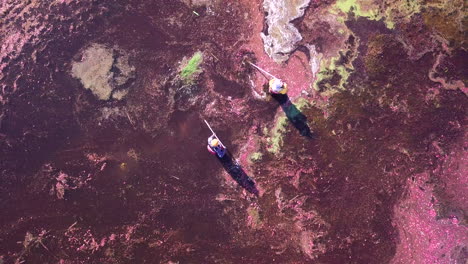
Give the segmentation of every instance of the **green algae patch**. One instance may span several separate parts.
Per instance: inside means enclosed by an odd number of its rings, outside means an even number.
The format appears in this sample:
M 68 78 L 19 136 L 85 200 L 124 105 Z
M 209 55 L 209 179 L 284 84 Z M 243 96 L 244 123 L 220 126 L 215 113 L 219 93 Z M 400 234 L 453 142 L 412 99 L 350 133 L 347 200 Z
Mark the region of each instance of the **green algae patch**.
M 419 11 L 419 4 L 410 1 L 412 3 L 406 3 L 408 1 L 404 1 L 404 3 L 394 4 L 390 5 L 384 9 L 378 7 L 380 6 L 373 1 L 365 0 L 338 0 L 335 4 L 334 8 L 332 8 L 331 12 L 336 14 L 340 11 L 344 13 L 352 12 L 355 16 L 359 17 L 363 17 L 367 18 L 371 20 L 383 20 L 387 28 L 394 29 L 395 25 L 394 18 L 398 18 L 402 17 L 409 16 Z M 403 0 L 399 1 L 397 2 L 402 2 Z
M 337 9 L 345 13 L 349 13 L 351 10 L 356 16 L 365 17 L 366 17 L 373 20 L 377 20 L 381 18 L 379 14 L 378 6 L 374 5 L 371 1 L 361 0 L 338 0 L 335 4 L 335 9 Z M 368 7 L 369 8 L 364 8 L 364 7 Z
M 257 228 L 261 226 L 262 224 L 262 222 L 260 214 L 258 209 L 253 207 L 249 207 L 247 210 L 248 218 L 249 225 L 253 227 L 253 228 Z
M 203 60 L 203 54 L 200 52 L 196 52 L 182 69 L 180 72 L 180 76 L 184 83 L 189 84 L 193 84 L 194 81 L 196 76 L 197 75 L 203 71 L 199 67 Z
M 251 154 L 249 158 L 249 160 L 253 163 L 261 161 L 262 157 L 263 159 L 263 154 L 260 152 L 255 152 Z
M 314 84 L 314 89 L 320 92 L 327 92 L 332 94 L 336 92 L 345 90 L 345 85 L 350 75 L 354 70 L 354 69 L 351 63 L 347 64 L 340 64 L 339 61 L 341 61 L 339 55 L 338 57 L 334 57 L 328 60 L 322 60 L 320 69 L 324 69 L 317 73 L 317 80 Z
M 420 13 L 421 9 L 421 2 L 417 1 L 397 0 L 394 4 L 387 6 L 386 10 L 384 11 L 385 15 L 385 23 L 388 29 L 394 29 L 396 22 L 402 22 L 409 23 L 411 19 L 409 18 L 415 14 Z
M 288 125 L 288 120 L 286 116 L 282 112 L 282 116 L 279 117 L 273 129 L 272 129 L 270 138 L 268 139 L 269 147 L 266 149 L 270 152 L 274 154 L 278 154 L 283 144 L 283 135 L 286 131 L 287 123 Z

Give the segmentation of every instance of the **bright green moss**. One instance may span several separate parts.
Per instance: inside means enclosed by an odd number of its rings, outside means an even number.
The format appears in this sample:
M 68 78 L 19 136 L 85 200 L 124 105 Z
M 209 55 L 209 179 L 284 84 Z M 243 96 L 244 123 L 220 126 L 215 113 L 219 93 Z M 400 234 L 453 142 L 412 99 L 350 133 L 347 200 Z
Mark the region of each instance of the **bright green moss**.
M 203 56 L 201 52 L 196 52 L 184 67 L 181 71 L 180 74 L 181 79 L 186 83 L 189 84 L 193 83 L 195 75 L 201 72 L 201 70 L 199 67 L 201 63 L 203 60 Z
M 261 160 L 263 156 L 264 155 L 260 152 L 255 152 L 251 154 L 249 158 L 251 162 L 257 162 Z

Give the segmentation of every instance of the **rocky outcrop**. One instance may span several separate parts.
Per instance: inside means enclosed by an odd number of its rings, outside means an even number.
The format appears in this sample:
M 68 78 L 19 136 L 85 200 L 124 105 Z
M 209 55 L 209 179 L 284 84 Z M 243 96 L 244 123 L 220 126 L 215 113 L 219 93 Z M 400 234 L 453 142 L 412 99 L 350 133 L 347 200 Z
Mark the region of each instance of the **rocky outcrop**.
M 65 61 L 68 61 L 77 48 L 94 34 L 97 28 L 95 23 L 103 17 L 118 15 L 123 8 L 113 0 L 101 3 L 94 1 L 42 1 L 34 0 L 30 1 L 12 0 L 0 3 L 0 107 L 8 104 L 13 95 L 37 89 L 46 89 L 50 91 L 58 84 L 56 80 L 52 80 L 52 75 L 39 77 L 44 71 L 61 72 L 64 68 Z M 0 120 L 2 115 L 0 112 Z
M 124 55 L 119 55 L 116 50 L 108 48 L 103 45 L 97 44 L 93 44 L 84 51 L 81 61 L 73 63 L 71 72 L 72 76 L 80 80 L 85 89 L 89 89 L 99 100 L 107 100 L 111 98 L 120 100 L 129 92 L 126 90 L 119 89 L 130 83 L 134 76 L 134 67 L 131 67 L 128 63 L 128 56 Z
M 266 17 L 266 21 L 268 28 L 266 33 L 260 33 L 263 40 L 265 52 L 274 60 L 278 63 L 285 62 L 288 58 L 290 53 L 295 49 L 296 45 L 302 38 L 302 37 L 298 30 L 291 22 L 292 21 L 304 15 L 304 10 L 309 4 L 311 0 L 296 0 L 292 1 L 284 0 L 265 0 L 263 3 L 264 10 L 269 14 Z

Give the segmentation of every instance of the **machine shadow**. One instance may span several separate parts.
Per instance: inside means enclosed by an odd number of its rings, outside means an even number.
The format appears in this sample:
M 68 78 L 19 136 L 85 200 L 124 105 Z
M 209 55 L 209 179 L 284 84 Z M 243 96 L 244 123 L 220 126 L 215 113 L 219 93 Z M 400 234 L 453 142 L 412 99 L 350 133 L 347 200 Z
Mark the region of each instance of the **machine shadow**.
M 272 94 L 271 96 L 279 103 L 282 109 L 285 113 L 288 119 L 300 133 L 303 136 L 312 139 L 316 137 L 316 136 L 311 130 L 307 123 L 307 117 L 301 112 L 297 108 L 290 100 L 287 94 Z
M 235 160 L 229 151 L 227 151 L 227 153 L 221 158 L 218 157 L 218 159 L 224 168 L 228 173 L 238 184 L 249 192 L 257 196 L 259 195 L 259 191 L 256 187 L 255 183 L 245 172 L 242 168 Z

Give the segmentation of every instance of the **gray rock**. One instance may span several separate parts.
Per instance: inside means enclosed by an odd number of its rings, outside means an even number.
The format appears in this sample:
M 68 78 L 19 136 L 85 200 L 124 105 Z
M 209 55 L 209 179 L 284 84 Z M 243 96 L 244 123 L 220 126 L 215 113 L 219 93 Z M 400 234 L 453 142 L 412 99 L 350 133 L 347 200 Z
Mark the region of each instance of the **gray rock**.
M 83 52 L 82 59 L 80 62 L 73 62 L 71 72 L 72 76 L 80 80 L 84 88 L 90 90 L 99 100 L 108 100 L 112 97 L 114 99 L 119 100 L 123 99 L 128 92 L 128 90 L 118 90 L 128 83 L 129 80 L 134 78 L 135 68 L 129 65 L 127 55 L 119 55 L 123 52 L 114 49 L 108 48 L 100 44 L 93 44 Z
M 264 0 L 263 7 L 268 14 L 266 18 L 268 26 L 268 34 L 260 33 L 264 43 L 264 48 L 266 52 L 272 59 L 278 63 L 286 61 L 289 57 L 288 53 L 292 52 L 295 49 L 297 42 L 303 39 L 297 28 L 295 28 L 291 21 L 304 15 L 304 10 L 309 4 L 311 0 Z

